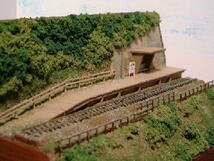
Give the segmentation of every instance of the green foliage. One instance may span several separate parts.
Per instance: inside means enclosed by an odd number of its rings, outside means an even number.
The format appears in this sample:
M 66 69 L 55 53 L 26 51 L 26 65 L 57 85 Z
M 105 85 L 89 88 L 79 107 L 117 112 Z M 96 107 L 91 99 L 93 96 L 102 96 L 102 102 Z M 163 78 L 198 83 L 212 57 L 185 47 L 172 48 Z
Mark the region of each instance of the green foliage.
M 214 88 L 209 89 L 207 91 L 207 95 L 210 100 L 214 100 Z
M 131 124 L 128 126 L 123 128 L 121 132 L 122 133 L 124 134 L 126 140 L 133 140 L 135 137 L 136 136 L 140 135 L 141 129 L 140 125 L 138 124 Z
M 185 101 L 184 102 L 184 108 L 179 109 L 183 111 L 181 112 L 183 112 L 185 117 L 188 117 L 192 115 L 195 111 L 199 109 L 200 103 L 200 99 L 199 101 L 198 97 L 194 96 L 190 98 Z
M 81 146 L 79 146 L 74 149 L 76 150 L 70 149 L 69 149 L 64 152 L 64 156 L 63 157 L 58 160 L 60 161 L 97 161 L 97 159 L 92 155 L 88 154 L 86 150 L 85 149 L 80 147 Z
M 208 142 L 210 146 L 214 146 L 214 127 L 211 127 L 207 130 L 206 135 L 206 139 Z
M 174 157 L 177 158 L 181 161 L 190 161 L 192 158 L 190 154 L 188 152 L 188 146 L 186 144 L 182 143 L 177 143 L 179 144 L 175 145 L 174 151 L 175 155 Z
M 34 19 L 23 19 L 8 21 L 1 21 L 0 24 L 0 86 L 2 87 L 0 96 L 0 100 L 7 102 L 7 96 L 12 94 L 16 100 L 33 92 L 26 87 L 33 87 L 29 89 L 42 89 L 44 84 L 48 84 L 52 82 L 57 82 L 57 80 L 51 80 L 55 77 L 52 77 L 53 73 L 59 73 L 71 68 L 75 69 L 77 71 L 81 71 L 83 70 L 87 72 L 93 71 L 98 68 L 101 69 L 105 69 L 109 68 L 114 49 L 116 49 L 130 45 L 134 39 L 145 34 L 147 32 L 153 27 L 158 25 L 160 21 L 159 15 L 155 12 L 134 12 L 136 13 L 93 15 L 70 15 L 65 17 L 51 18 L 47 18 L 43 17 Z M 35 79 L 43 83 L 35 83 Z M 8 88 L 8 84 L 12 84 L 12 86 Z M 14 78 L 16 78 L 16 83 L 14 83 Z
M 92 139 L 87 145 L 82 145 L 82 149 L 86 152 L 86 156 L 90 155 L 98 160 L 107 161 L 107 160 L 122 161 L 144 160 L 149 161 L 159 160 L 170 161 L 188 161 L 192 159 L 197 155 L 207 150 L 209 146 L 213 146 L 214 141 L 213 116 L 207 117 L 200 113 L 206 113 L 201 107 L 206 105 L 211 112 L 213 109 L 213 103 L 207 100 L 206 94 L 197 97 L 197 102 L 194 98 L 190 98 L 185 102 L 177 104 L 172 104 L 162 105 L 155 110 L 151 115 L 147 116 L 144 121 L 133 123 L 116 130 L 107 136 L 103 135 Z M 184 108 L 192 108 L 199 107 L 198 110 L 193 110 L 192 117 L 184 117 L 185 112 Z M 76 154 L 78 156 L 78 149 L 74 148 L 72 153 Z M 206 118 L 207 120 L 206 122 L 202 121 Z M 208 123 L 211 126 L 207 126 Z
M 22 85 L 22 81 L 20 80 L 16 77 L 12 77 L 9 81 L 1 86 L 0 87 L 0 96 L 4 96 L 5 95 L 9 92 L 11 92 L 18 91 L 19 87 L 20 86 Z
M 149 142 L 152 149 L 156 148 L 160 145 L 157 144 L 164 143 L 165 143 L 167 139 L 173 136 L 177 129 L 175 124 L 174 123 L 171 119 L 164 119 L 156 118 L 150 115 L 148 116 L 146 116 L 146 122 L 148 125 L 148 130 L 146 132 L 146 140 Z
M 109 38 L 103 33 L 98 29 L 98 30 L 93 32 L 90 36 L 90 40 L 88 42 L 87 46 L 83 48 L 83 52 L 85 57 L 87 62 L 88 60 L 89 64 L 93 64 L 96 67 L 101 67 L 101 66 L 105 61 L 109 61 L 111 59 L 113 50 L 114 50 L 113 44 L 111 42 L 110 38 Z
M 187 139 L 191 141 L 192 140 L 198 138 L 196 137 L 200 137 L 200 134 L 196 127 L 196 125 L 192 123 L 186 122 L 186 124 L 184 126 L 184 137 Z
M 99 154 L 103 152 L 106 148 L 115 149 L 122 148 L 122 145 L 117 143 L 116 141 L 109 137 L 105 136 L 101 137 L 102 136 L 97 136 L 99 137 L 96 137 L 90 140 L 90 144 L 86 145 L 85 150 L 86 150 L 88 154 L 92 155 L 95 154 Z

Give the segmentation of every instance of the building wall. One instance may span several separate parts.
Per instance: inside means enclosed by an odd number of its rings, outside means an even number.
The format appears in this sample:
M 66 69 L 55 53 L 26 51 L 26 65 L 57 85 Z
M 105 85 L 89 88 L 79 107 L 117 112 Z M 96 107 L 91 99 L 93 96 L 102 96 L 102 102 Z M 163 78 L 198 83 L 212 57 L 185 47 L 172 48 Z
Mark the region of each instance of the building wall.
M 18 18 L 18 0 L 0 0 L 0 20 L 3 20 L 14 19 Z
M 164 47 L 162 39 L 161 31 L 159 26 L 158 26 L 156 27 L 155 27 L 148 33 L 144 36 L 134 41 L 130 46 L 130 47 L 115 51 L 112 59 L 112 63 L 111 68 L 116 71 L 116 76 L 119 77 L 123 77 L 128 75 L 129 62 L 132 61 L 134 61 L 133 58 L 131 51 L 131 50 L 136 49 L 141 49 L 145 47 Z M 162 52 L 155 54 L 154 57 L 152 64 L 153 68 L 158 69 L 164 68 L 166 65 L 166 63 L 165 52 Z

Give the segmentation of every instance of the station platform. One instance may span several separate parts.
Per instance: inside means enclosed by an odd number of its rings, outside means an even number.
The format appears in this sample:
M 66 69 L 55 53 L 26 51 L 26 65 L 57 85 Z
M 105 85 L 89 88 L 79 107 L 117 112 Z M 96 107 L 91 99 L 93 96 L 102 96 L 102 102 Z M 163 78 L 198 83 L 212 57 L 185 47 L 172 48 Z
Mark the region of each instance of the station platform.
M 181 78 L 182 73 L 186 70 L 183 69 L 171 67 L 167 67 L 160 70 L 153 71 L 149 73 L 141 73 L 131 77 L 126 77 L 122 79 L 116 79 L 107 81 L 86 87 L 85 87 L 78 89 L 69 91 L 55 98 L 50 101 L 45 103 L 40 107 L 30 111 L 30 112 L 24 115 L 18 119 L 10 122 L 4 126 L 0 127 L 0 132 L 3 131 L 13 129 L 15 126 L 16 128 L 20 126 L 23 127 L 35 125 L 45 122 L 52 119 L 70 109 L 81 102 L 90 98 L 94 98 L 97 96 L 113 91 L 135 85 L 141 83 L 153 81 L 159 81 L 159 83 L 164 82 L 175 79 L 180 78 Z

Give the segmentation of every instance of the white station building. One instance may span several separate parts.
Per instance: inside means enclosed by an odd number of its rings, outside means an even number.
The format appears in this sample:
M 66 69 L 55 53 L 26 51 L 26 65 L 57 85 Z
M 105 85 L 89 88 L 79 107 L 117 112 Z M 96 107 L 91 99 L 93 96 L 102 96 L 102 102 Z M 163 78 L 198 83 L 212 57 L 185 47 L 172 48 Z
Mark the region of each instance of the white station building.
M 0 0 L 0 20 L 4 20 L 15 19 L 19 17 L 19 4 L 18 0 Z

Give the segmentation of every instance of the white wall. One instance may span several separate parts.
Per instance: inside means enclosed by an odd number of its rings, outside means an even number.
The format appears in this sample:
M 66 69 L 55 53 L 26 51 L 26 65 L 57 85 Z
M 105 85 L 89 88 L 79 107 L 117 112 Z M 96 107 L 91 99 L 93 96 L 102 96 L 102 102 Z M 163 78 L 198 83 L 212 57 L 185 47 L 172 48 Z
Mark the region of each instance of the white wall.
M 18 0 L 0 0 L 0 20 L 14 19 L 18 18 Z

